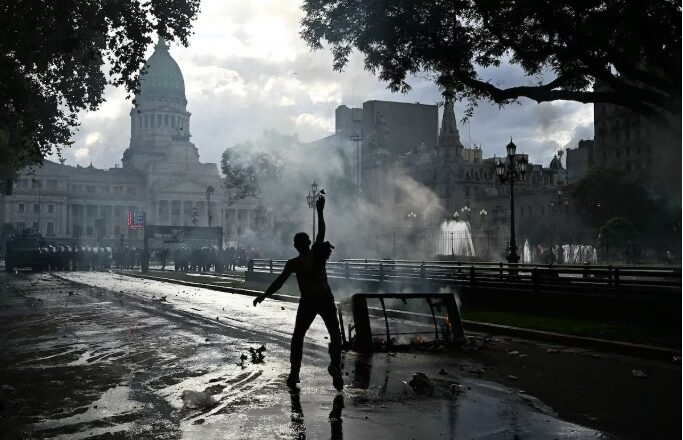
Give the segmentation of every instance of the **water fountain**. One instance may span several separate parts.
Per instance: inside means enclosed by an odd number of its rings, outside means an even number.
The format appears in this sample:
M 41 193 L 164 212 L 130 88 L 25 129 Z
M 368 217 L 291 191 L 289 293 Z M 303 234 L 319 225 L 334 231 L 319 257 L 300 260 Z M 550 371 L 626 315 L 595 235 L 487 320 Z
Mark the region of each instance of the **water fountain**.
M 528 239 L 526 239 L 524 244 L 522 254 L 522 263 L 524 263 L 528 264 L 532 262 L 531 253 L 531 251 Z
M 436 244 L 436 255 L 442 255 L 467 256 L 476 256 L 471 235 L 469 221 L 447 220 L 440 225 L 440 236 Z

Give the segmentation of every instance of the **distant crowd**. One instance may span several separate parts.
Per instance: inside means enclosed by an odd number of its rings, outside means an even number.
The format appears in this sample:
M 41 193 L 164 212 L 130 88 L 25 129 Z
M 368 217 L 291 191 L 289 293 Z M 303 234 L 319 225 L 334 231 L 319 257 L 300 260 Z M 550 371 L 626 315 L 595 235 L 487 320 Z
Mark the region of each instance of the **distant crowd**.
M 144 253 L 143 248 L 123 247 L 114 249 L 106 247 L 50 245 L 36 246 L 14 246 L 10 245 L 5 256 L 5 270 L 10 271 L 17 269 L 29 268 L 35 271 L 79 271 L 100 270 L 113 268 L 129 270 L 142 268 Z M 176 271 L 214 271 L 218 272 L 229 271 L 248 266 L 250 259 L 261 258 L 261 252 L 255 249 L 248 249 L 241 247 L 231 247 L 221 250 L 209 247 L 200 248 L 156 249 L 150 253 L 150 266 L 160 266 L 163 271 L 169 265 Z
M 200 247 L 190 248 L 185 247 L 172 250 L 167 248 L 152 250 L 150 257 L 150 265 L 159 265 L 162 270 L 166 270 L 166 266 L 171 266 L 176 271 L 189 272 L 206 272 L 211 271 L 222 272 L 228 270 L 234 270 L 238 267 L 247 267 L 251 258 L 261 258 L 261 252 L 256 249 L 248 249 L 241 247 L 231 247 L 224 249 L 219 249 L 215 247 Z M 125 247 L 113 251 L 114 266 L 119 269 L 135 269 L 142 266 L 143 250 L 138 248 L 129 248 Z
M 240 247 L 230 247 L 220 250 L 214 247 L 202 247 L 188 248 L 184 247 L 173 250 L 166 248 L 152 251 L 150 257 L 150 265 L 159 265 L 163 271 L 168 266 L 172 266 L 175 271 L 215 271 L 220 272 L 234 270 L 238 267 L 246 267 L 250 259 L 260 258 L 261 254 L 259 250 Z M 143 258 L 143 250 L 138 248 L 128 248 L 124 247 L 113 251 L 114 266 L 119 269 L 135 269 L 141 267 Z
M 246 267 L 250 259 L 261 258 L 261 252 L 254 249 L 239 248 L 231 247 L 221 250 L 214 248 L 202 247 L 204 248 L 182 248 L 176 249 L 173 253 L 173 263 L 175 271 L 212 271 L 220 272 L 234 270 L 238 267 Z M 164 269 L 166 265 L 169 254 L 168 250 L 161 250 L 158 259 Z
M 546 247 L 541 244 L 534 246 L 530 246 L 527 240 L 522 250 L 522 258 L 520 262 L 530 264 L 538 263 L 549 264 L 598 264 L 598 251 L 593 245 L 577 244 L 553 245 L 550 247 Z
M 103 247 L 77 246 L 58 246 L 49 245 L 39 248 L 26 248 L 8 249 L 5 261 L 5 269 L 9 271 L 22 268 L 30 268 L 35 271 L 81 271 L 109 269 L 112 263 L 111 248 Z

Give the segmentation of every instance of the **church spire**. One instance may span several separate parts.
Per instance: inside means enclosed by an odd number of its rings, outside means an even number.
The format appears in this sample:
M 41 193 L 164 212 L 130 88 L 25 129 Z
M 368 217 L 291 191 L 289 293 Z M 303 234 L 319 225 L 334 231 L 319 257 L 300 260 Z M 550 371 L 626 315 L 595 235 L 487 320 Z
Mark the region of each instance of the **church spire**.
M 461 157 L 463 146 L 460 140 L 455 118 L 454 107 L 452 99 L 447 98 L 444 106 L 444 110 L 441 127 L 438 139 L 438 145 L 442 148 L 456 148 L 456 154 Z

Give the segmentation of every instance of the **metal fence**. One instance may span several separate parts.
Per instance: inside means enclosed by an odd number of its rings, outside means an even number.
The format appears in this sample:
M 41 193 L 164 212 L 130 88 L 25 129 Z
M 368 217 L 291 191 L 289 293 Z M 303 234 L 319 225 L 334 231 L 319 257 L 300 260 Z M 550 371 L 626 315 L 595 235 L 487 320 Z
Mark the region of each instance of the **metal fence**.
M 364 259 L 345 259 L 341 261 L 327 263 L 327 277 L 363 281 L 373 281 L 381 283 L 434 283 L 475 287 L 496 287 L 510 289 L 532 289 L 536 291 L 554 291 L 604 293 L 644 292 L 669 296 L 681 295 L 681 267 L 648 266 L 574 265 L 516 264 L 488 262 L 431 261 Z M 249 261 L 248 271 L 258 272 L 279 273 L 284 267 L 286 260 L 253 259 Z

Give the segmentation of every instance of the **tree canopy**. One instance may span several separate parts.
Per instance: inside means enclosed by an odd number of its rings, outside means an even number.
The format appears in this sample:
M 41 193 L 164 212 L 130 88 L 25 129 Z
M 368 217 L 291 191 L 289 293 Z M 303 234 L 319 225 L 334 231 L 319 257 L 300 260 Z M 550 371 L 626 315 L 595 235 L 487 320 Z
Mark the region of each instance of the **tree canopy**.
M 234 197 L 238 199 L 249 197 L 257 197 L 262 193 L 264 182 L 271 182 L 277 179 L 281 172 L 282 163 L 281 159 L 270 153 L 263 151 L 256 151 L 255 145 L 250 141 L 228 148 L 222 153 L 221 162 L 221 169 L 226 178 L 226 185 L 235 190 Z
M 625 219 L 638 232 L 639 237 L 654 245 L 665 244 L 672 241 L 680 241 L 680 230 L 677 226 L 680 222 L 680 212 L 675 206 L 671 206 L 671 201 L 656 197 L 638 182 L 635 177 L 624 172 L 612 169 L 608 170 L 598 168 L 593 170 L 572 188 L 571 193 L 582 219 L 590 226 L 597 230 L 616 218 Z
M 432 75 L 445 93 L 470 102 L 467 112 L 470 116 L 478 100 L 486 99 L 502 105 L 523 97 L 537 101 L 570 100 L 586 103 L 602 102 L 620 105 L 651 115 L 666 112 L 681 115 L 681 0 L 634 1 L 628 0 L 438 0 L 426 1 L 404 0 L 304 0 L 301 36 L 315 50 L 329 43 L 334 59 L 334 69 L 343 70 L 354 48 L 364 56 L 366 69 L 379 75 L 392 91 L 408 91 L 408 76 L 425 72 Z M 492 69 L 508 62 L 520 66 L 528 79 L 527 83 L 508 86 L 499 85 L 486 77 Z
M 72 137 L 78 126 L 78 113 L 83 110 L 95 110 L 104 102 L 103 93 L 106 85 L 124 86 L 130 97 L 139 88 L 139 75 L 145 61 L 145 51 L 156 35 L 187 45 L 192 23 L 199 11 L 199 0 L 146 0 L 141 2 L 126 0 L 73 0 L 67 1 L 25 0 L 0 3 L 0 129 L 0 175 L 5 191 L 9 190 L 18 170 L 26 166 L 41 163 L 45 156 L 72 143 Z

